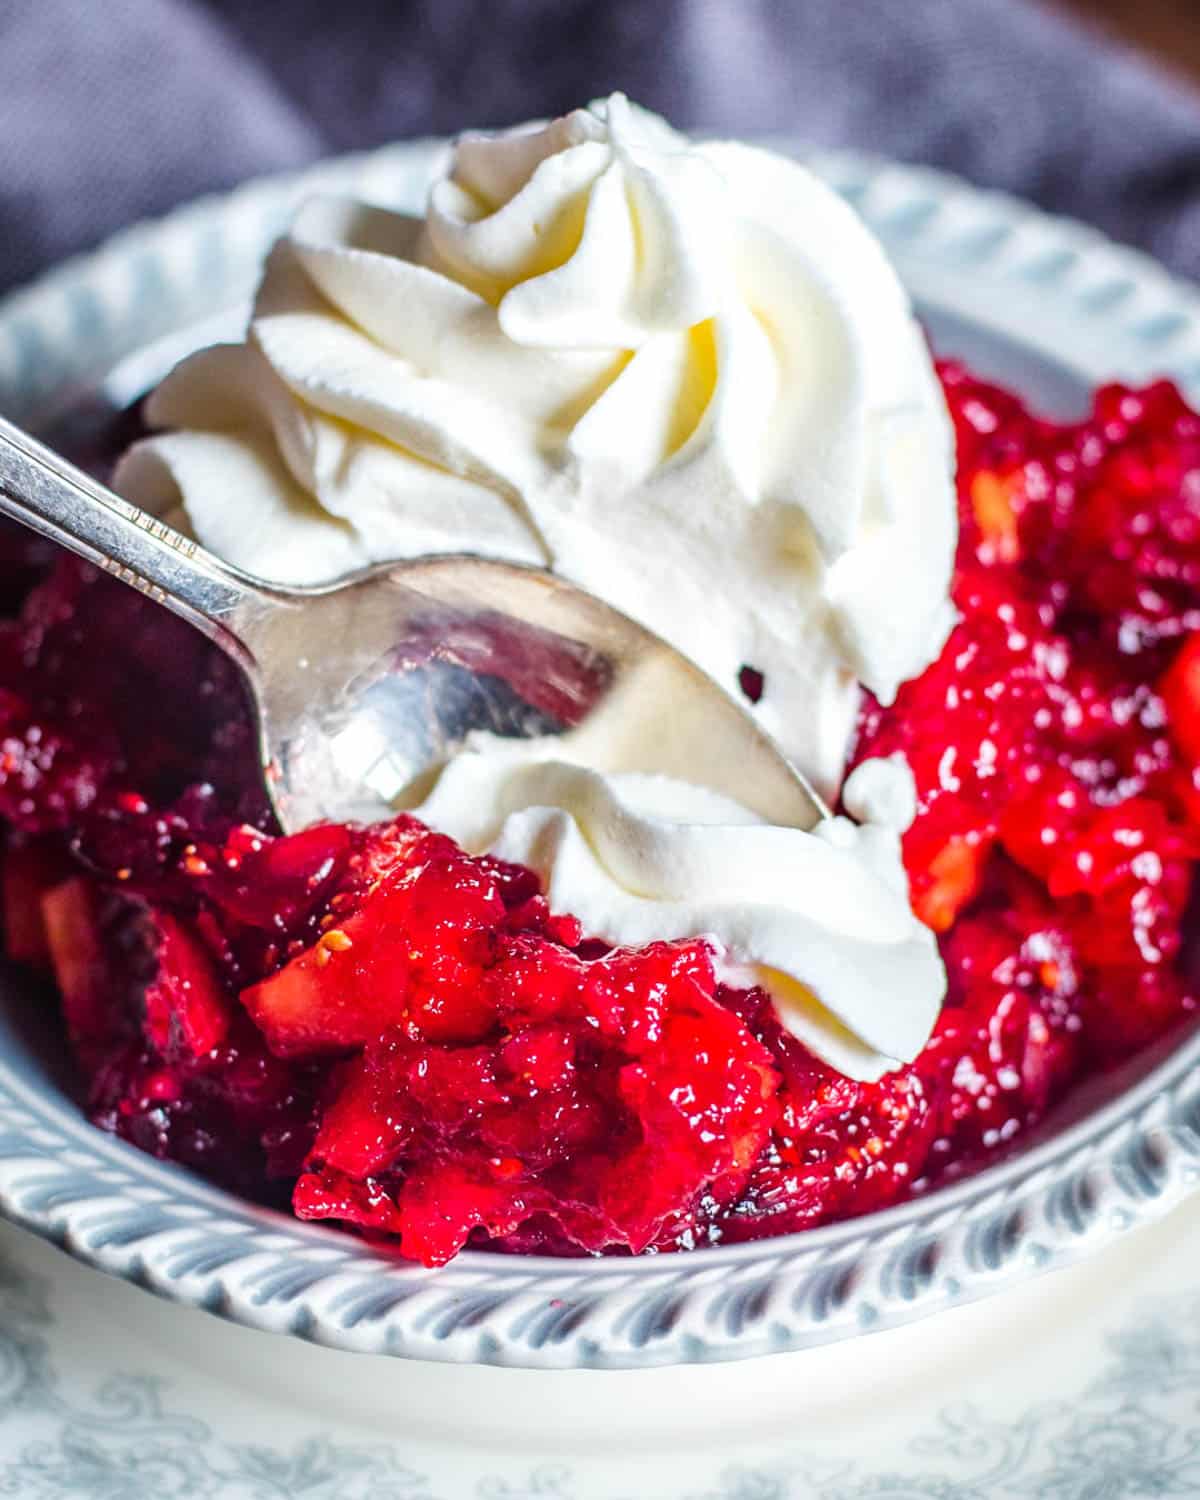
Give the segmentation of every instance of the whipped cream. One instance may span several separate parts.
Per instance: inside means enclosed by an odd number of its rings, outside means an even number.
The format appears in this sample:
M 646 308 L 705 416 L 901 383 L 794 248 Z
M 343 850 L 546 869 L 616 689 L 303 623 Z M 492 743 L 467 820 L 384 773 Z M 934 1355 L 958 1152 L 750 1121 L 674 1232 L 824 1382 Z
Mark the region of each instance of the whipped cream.
M 706 938 L 716 954 L 719 978 L 738 986 L 761 985 L 771 993 L 782 1023 L 822 1059 L 847 1076 L 870 1082 L 920 1052 L 935 1022 L 946 981 L 933 936 L 911 913 L 898 839 L 915 806 L 911 773 L 903 761 L 865 761 L 846 781 L 845 800 L 865 822 L 842 817 L 822 820 L 812 832 L 774 825 L 722 794 L 669 776 L 603 772 L 572 761 L 571 735 L 521 743 L 479 736 L 445 766 L 431 793 L 410 809 L 426 823 L 448 834 L 472 853 L 488 852 L 537 871 L 552 909 L 576 915 L 587 933 L 624 947 L 660 940 Z
M 759 718 L 828 795 L 839 781 L 861 682 L 885 702 L 935 657 L 953 620 L 948 591 L 955 534 L 951 435 L 940 389 L 904 292 L 876 241 L 837 195 L 797 163 L 740 144 L 692 142 L 618 95 L 548 124 L 459 138 L 420 218 L 332 198 L 309 202 L 270 256 L 244 344 L 213 347 L 186 359 L 148 401 L 148 421 L 167 430 L 136 445 L 117 467 L 116 488 L 176 522 L 234 564 L 282 583 L 323 583 L 376 560 L 464 550 L 554 568 L 657 631 L 734 692 L 744 664 L 765 675 Z

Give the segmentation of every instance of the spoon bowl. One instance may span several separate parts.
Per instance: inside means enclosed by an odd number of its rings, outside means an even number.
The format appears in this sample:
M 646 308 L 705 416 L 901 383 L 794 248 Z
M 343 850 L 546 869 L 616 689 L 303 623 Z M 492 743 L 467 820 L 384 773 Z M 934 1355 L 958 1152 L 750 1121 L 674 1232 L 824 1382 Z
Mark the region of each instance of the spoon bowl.
M 389 816 L 476 731 L 509 738 L 561 735 L 565 756 L 603 771 L 658 773 L 710 786 L 774 823 L 808 828 L 829 813 L 815 792 L 744 708 L 682 654 L 623 614 L 547 571 L 466 555 L 429 557 L 381 565 L 324 587 L 280 587 L 241 573 L 128 502 L 13 425 L 0 419 L 0 510 L 78 553 L 201 629 L 237 662 L 247 681 L 257 721 L 265 787 L 282 829 L 292 832 L 317 821 L 369 821 Z

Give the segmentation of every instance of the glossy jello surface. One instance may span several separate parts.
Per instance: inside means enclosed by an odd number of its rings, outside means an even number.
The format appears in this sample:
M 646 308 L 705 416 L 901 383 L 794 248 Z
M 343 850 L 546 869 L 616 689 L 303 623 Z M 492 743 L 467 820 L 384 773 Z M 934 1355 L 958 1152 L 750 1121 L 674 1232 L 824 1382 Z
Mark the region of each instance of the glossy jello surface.
M 1200 827 L 1200 422 L 1171 386 L 1102 390 L 1087 421 L 1064 428 L 1035 419 L 1016 398 L 949 366 L 941 371 L 958 438 L 961 537 L 953 596 L 961 617 L 940 659 L 885 708 L 866 700 L 853 760 L 903 751 L 916 775 L 919 810 L 904 845 L 916 913 L 938 933 L 951 990 L 933 1036 L 917 1060 L 870 1085 L 842 1077 L 781 1028 L 767 994 L 720 985 L 703 940 L 613 951 L 545 901 L 530 871 L 470 855 L 408 817 L 368 830 L 328 826 L 278 838 L 256 791 L 251 736 L 233 669 L 191 631 L 119 585 L 7 531 L 2 585 L 13 616 L 0 637 L 0 814 L 6 827 L 2 909 L 9 956 L 53 972 L 87 1110 L 97 1125 L 263 1201 L 382 1237 L 410 1258 L 440 1264 L 470 1242 L 522 1252 L 623 1253 L 685 1249 L 785 1232 L 882 1207 L 1005 1150 L 1074 1085 L 1172 1028 L 1195 1007 L 1185 942 Z

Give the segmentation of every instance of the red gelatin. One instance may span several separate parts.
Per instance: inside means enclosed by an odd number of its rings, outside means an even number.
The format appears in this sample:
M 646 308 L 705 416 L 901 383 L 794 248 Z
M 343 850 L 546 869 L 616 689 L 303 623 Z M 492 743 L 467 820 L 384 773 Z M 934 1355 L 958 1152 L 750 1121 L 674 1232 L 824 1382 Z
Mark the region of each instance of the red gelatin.
M 477 987 L 490 1013 L 480 1042 L 449 1047 L 406 1023 L 369 1045 L 342 1073 L 293 1202 L 301 1217 L 335 1217 L 401 1234 L 401 1243 L 431 1264 L 450 1258 L 476 1229 L 502 1238 L 537 1214 L 577 1246 L 594 1251 L 617 1246 L 638 1253 L 656 1240 L 669 1220 L 704 1191 L 734 1198 L 770 1134 L 778 1080 L 771 1054 L 716 997 L 711 959 L 701 944 L 658 945 L 588 960 L 536 935 L 503 938 Z M 474 1021 L 479 1005 L 472 997 L 467 1012 Z
M 1086 420 L 1062 427 L 1031 416 L 1018 399 L 948 365 L 941 371 L 958 438 L 961 536 L 954 594 L 961 618 L 940 658 L 887 709 L 867 698 L 852 759 L 903 751 L 915 771 L 919 813 L 903 844 L 915 911 L 939 934 L 950 990 L 935 1032 L 918 1059 L 870 1085 L 840 1077 L 782 1029 L 765 993 L 718 986 L 703 942 L 615 952 L 548 907 L 532 872 L 469 855 L 408 817 L 369 830 L 323 825 L 285 839 L 274 836 L 254 778 L 252 733 L 231 667 L 195 634 L 110 580 L 4 532 L 0 576 L 14 619 L 0 626 L 0 820 L 7 837 L 0 890 L 8 955 L 54 972 L 95 1123 L 245 1193 L 395 1244 L 401 1254 L 438 1265 L 469 1243 L 521 1253 L 654 1253 L 777 1234 L 877 1209 L 1006 1151 L 1074 1085 L 1174 1027 L 1196 1007 L 1187 935 L 1200 843 L 1200 421 L 1171 386 L 1101 389 Z M 537 689 L 533 661 L 515 664 L 514 692 Z

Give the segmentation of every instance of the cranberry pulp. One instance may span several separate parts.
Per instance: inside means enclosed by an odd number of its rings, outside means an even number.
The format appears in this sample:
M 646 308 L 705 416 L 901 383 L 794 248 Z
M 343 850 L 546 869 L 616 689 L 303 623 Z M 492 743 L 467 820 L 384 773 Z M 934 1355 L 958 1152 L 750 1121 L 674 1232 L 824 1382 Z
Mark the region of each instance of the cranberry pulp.
M 960 619 L 940 659 L 886 707 L 865 701 L 852 760 L 903 751 L 917 778 L 918 815 L 904 843 L 915 911 L 939 936 L 951 988 L 935 1033 L 917 1060 L 870 1085 L 842 1078 L 782 1029 L 764 992 L 722 987 L 702 940 L 614 951 L 548 905 L 530 871 L 466 853 L 409 817 L 367 829 L 327 825 L 279 838 L 257 789 L 251 732 L 232 667 L 194 633 L 118 584 L 16 532 L 5 532 L 0 587 L 10 617 L 0 626 L 0 815 L 5 837 L 0 898 L 8 956 L 53 974 L 90 1116 L 100 1127 L 255 1198 L 382 1239 L 431 1266 L 471 1244 L 525 1253 L 647 1253 L 774 1235 L 881 1207 L 988 1160 L 1028 1129 L 1072 1087 L 1176 1026 L 1196 1005 L 1184 946 L 1200 841 L 1200 421 L 1171 385 L 1101 389 L 1086 421 L 1063 426 L 1037 419 L 1014 397 L 948 365 L 941 372 L 958 437 L 961 534 L 954 591 Z

